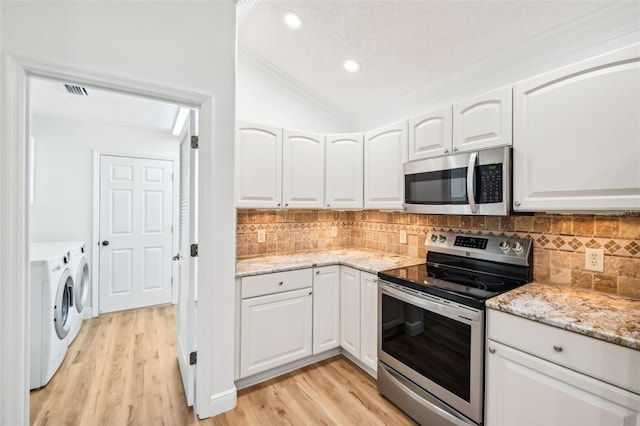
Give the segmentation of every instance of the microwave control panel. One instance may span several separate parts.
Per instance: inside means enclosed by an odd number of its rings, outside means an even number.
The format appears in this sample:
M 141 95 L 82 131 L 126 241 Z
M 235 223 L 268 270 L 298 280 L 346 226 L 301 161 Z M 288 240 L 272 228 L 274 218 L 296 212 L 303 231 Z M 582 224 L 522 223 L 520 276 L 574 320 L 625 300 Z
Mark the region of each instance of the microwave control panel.
M 503 183 L 502 164 L 495 164 L 481 165 L 477 167 L 479 175 L 477 177 L 480 184 L 478 193 L 479 197 L 478 202 L 482 204 L 491 203 L 499 203 L 503 201 Z

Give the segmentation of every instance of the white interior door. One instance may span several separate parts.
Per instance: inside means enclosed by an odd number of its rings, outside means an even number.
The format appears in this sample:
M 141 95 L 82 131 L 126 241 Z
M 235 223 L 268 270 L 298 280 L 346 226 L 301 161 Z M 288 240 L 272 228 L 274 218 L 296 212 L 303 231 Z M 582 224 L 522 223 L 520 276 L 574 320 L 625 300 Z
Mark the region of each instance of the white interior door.
M 103 313 L 167 303 L 171 303 L 172 208 L 173 194 L 172 161 L 102 155 L 100 159 L 100 199 L 99 310 Z
M 180 148 L 180 188 L 179 249 L 178 253 L 174 258 L 178 263 L 179 274 L 178 283 L 179 289 L 177 315 L 177 355 L 186 398 L 188 405 L 193 406 L 195 399 L 195 372 L 196 366 L 190 362 L 190 354 L 196 352 L 196 297 L 197 257 L 190 256 L 190 245 L 196 242 L 197 233 L 197 149 L 191 148 L 191 136 L 195 134 L 195 126 L 196 120 L 194 111 L 191 111 L 188 120 L 189 126 Z

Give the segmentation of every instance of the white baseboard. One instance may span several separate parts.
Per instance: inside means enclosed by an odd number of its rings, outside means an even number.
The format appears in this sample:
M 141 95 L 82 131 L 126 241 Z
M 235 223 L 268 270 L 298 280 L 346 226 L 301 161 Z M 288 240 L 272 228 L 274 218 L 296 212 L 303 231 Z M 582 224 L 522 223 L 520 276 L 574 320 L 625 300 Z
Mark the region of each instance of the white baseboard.
M 93 317 L 93 312 L 92 308 L 85 308 L 82 312 L 82 318 L 84 319 L 88 319 Z M 97 318 L 97 315 L 96 316 Z
M 237 404 L 237 390 L 235 386 L 230 389 L 210 396 L 209 406 L 203 411 L 199 406 L 197 414 L 200 419 L 211 417 L 218 415 L 235 408 Z

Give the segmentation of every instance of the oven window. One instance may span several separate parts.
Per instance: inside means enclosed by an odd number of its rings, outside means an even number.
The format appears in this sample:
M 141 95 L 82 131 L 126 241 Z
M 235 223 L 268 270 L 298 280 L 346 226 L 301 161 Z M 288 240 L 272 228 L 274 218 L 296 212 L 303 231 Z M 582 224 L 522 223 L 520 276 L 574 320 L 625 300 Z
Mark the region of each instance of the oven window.
M 418 373 L 466 401 L 470 402 L 471 326 L 382 294 L 382 350 Z
M 405 178 L 405 202 L 411 204 L 445 205 L 454 204 L 464 204 L 468 203 L 466 187 L 466 174 L 467 168 L 458 168 L 456 169 L 444 170 L 406 175 Z

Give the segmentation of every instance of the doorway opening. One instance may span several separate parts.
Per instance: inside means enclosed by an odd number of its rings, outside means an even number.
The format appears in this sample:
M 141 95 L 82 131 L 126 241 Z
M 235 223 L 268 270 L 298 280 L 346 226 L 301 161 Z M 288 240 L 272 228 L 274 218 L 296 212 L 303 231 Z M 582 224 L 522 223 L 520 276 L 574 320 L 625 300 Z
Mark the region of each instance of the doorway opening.
M 145 306 L 178 303 L 181 296 L 188 298 L 194 282 L 180 282 L 180 276 L 195 281 L 195 274 L 184 274 L 191 264 L 178 261 L 187 257 L 181 250 L 180 240 L 193 241 L 196 235 L 180 225 L 190 213 L 190 205 L 183 206 L 182 200 L 196 197 L 180 179 L 185 163 L 180 149 L 194 132 L 196 118 L 190 118 L 189 106 L 58 80 L 29 76 L 30 133 L 29 216 L 30 253 L 37 246 L 50 248 L 43 257 L 53 257 L 63 271 L 68 269 L 73 281 L 78 282 L 74 269 L 75 258 L 84 258 L 88 267 L 83 272 L 87 285 L 84 292 L 72 284 L 64 292 L 67 302 L 63 320 L 76 332 L 55 340 L 49 329 L 47 305 L 55 305 L 55 299 L 49 301 L 44 290 L 37 301 L 30 300 L 32 316 L 31 349 L 32 365 L 47 363 L 48 373 L 31 369 L 30 376 L 41 375 L 37 381 L 31 380 L 32 387 L 45 389 L 51 378 L 63 373 L 57 361 L 48 356 L 54 345 L 58 354 L 75 348 L 75 363 L 84 349 L 71 346 L 75 340 L 77 346 L 88 340 L 74 338 L 89 328 L 83 320 L 96 317 L 101 313 Z M 74 368 L 71 362 L 65 373 L 72 382 L 81 379 L 71 373 Z M 35 284 L 33 271 L 30 286 L 37 285 L 46 290 L 45 280 Z M 74 295 L 85 294 L 84 304 L 76 301 Z M 179 316 L 192 315 L 180 311 L 179 305 L 174 324 Z M 191 396 L 190 406 L 193 402 L 193 390 L 186 388 L 185 393 Z M 195 310 L 195 303 L 183 306 Z M 167 340 L 159 339 L 157 344 L 167 344 Z M 100 344 L 99 340 L 91 339 L 92 344 Z M 183 340 L 195 342 L 192 336 Z M 77 387 L 67 391 L 78 393 Z M 94 360 L 88 364 L 98 367 Z M 180 292 L 181 285 L 188 291 Z

